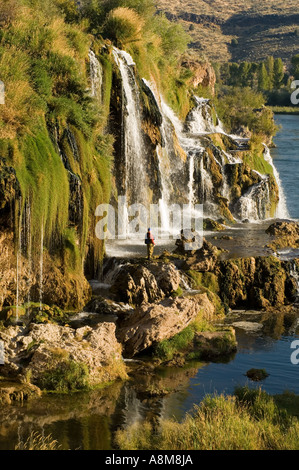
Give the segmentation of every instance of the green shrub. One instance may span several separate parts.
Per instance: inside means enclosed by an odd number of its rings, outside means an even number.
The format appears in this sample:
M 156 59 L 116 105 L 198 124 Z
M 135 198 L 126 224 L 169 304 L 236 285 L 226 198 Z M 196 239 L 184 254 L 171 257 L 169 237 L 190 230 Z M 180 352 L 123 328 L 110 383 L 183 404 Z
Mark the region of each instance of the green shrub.
M 44 372 L 42 378 L 38 380 L 38 385 L 43 389 L 60 393 L 74 392 L 81 390 L 86 390 L 89 386 L 89 371 L 87 365 L 75 362 L 75 361 L 67 359 L 50 368 Z

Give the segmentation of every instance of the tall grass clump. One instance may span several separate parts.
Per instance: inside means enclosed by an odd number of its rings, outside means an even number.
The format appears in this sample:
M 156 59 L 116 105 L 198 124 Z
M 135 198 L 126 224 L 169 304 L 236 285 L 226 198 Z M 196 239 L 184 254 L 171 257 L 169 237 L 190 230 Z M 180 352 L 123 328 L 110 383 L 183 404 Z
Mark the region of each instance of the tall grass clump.
M 184 420 L 180 422 L 173 420 L 162 420 L 161 425 L 137 424 L 123 430 L 116 431 L 116 443 L 120 449 L 137 450 L 141 449 L 172 450 L 299 450 L 299 424 L 298 420 L 277 407 L 272 397 L 259 390 L 250 390 L 246 389 L 238 389 L 235 396 L 206 396 L 199 406 L 195 406 L 192 414 L 187 414 Z

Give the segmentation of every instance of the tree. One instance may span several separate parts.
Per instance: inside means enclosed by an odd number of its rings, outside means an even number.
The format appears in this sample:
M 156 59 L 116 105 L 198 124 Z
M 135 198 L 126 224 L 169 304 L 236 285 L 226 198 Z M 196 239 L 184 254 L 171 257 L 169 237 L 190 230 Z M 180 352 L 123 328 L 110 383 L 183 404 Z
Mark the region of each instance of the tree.
M 284 75 L 284 66 L 281 58 L 276 58 L 274 62 L 273 75 L 273 87 L 278 90 L 281 87 L 283 83 Z
M 265 91 L 269 90 L 270 86 L 270 82 L 268 72 L 267 70 L 264 62 L 263 62 L 259 64 L 258 71 L 258 90 L 261 91 Z
M 291 72 L 295 79 L 299 79 L 299 54 L 293 56 L 291 60 L 292 66 Z

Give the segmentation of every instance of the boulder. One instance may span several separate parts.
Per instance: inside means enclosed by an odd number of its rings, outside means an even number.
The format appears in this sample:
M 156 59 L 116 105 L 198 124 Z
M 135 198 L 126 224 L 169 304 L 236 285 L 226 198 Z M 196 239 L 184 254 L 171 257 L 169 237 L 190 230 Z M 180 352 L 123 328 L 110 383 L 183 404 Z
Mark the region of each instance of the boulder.
M 164 292 L 160 289 L 154 276 L 147 268 L 141 265 L 128 264 L 122 267 L 115 279 L 114 283 L 111 288 L 111 292 L 115 297 L 117 301 L 123 302 L 136 305 L 139 305 L 144 302 L 153 302 L 161 300 L 164 296 Z
M 9 405 L 16 402 L 21 402 L 27 401 L 31 399 L 36 398 L 41 396 L 41 390 L 36 386 L 32 384 L 13 381 L 0 380 L 0 404 L 4 404 Z
M 203 244 L 201 248 L 190 255 L 185 262 L 184 269 L 190 269 L 201 272 L 212 271 L 214 270 L 218 257 L 218 249 L 212 244 L 204 239 Z
M 199 359 L 208 360 L 214 360 L 222 357 L 227 356 L 237 351 L 237 343 L 234 328 L 229 327 L 220 331 L 208 332 L 200 332 L 196 333 L 193 342 L 193 349 L 196 355 Z
M 215 313 L 215 308 L 205 293 L 190 297 L 184 297 L 172 299 L 168 298 L 163 300 L 157 304 L 143 304 L 132 313 L 125 318 L 120 320 L 117 331 L 117 338 L 122 344 L 124 349 L 124 353 L 127 357 L 131 357 L 166 339 L 169 339 L 184 329 L 201 314 L 207 319 L 212 319 Z
M 0 333 L 0 339 L 4 342 L 5 362 L 12 370 L 13 366 L 16 373 L 24 375 L 29 374 L 33 384 L 39 384 L 45 372 L 49 370 L 53 370 L 68 361 L 87 366 L 90 385 L 111 381 L 121 376 L 125 377 L 125 367 L 122 360 L 122 349 L 115 336 L 115 323 L 104 322 L 93 327 L 87 326 L 75 329 L 55 324 L 33 324 L 24 332 L 18 327 L 10 327 Z
M 295 248 L 299 247 L 299 224 L 295 222 L 291 221 L 279 221 L 272 224 L 267 228 L 266 233 L 267 234 L 274 238 L 274 239 L 268 246 L 274 250 L 288 247 Z
M 110 291 L 115 296 L 115 300 L 135 305 L 140 305 L 143 303 L 149 303 L 158 302 L 166 296 L 170 296 L 172 292 L 176 291 L 180 285 L 181 280 L 180 273 L 172 263 L 156 263 L 152 262 L 144 266 L 140 264 L 128 264 L 123 266 L 119 271 L 115 279 Z

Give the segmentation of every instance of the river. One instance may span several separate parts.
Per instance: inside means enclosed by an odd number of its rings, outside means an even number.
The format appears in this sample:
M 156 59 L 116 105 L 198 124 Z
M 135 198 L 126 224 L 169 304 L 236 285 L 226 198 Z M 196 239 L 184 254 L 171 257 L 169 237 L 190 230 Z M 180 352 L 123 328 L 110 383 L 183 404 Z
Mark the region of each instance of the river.
M 288 390 L 299 394 L 298 366 L 291 362 L 292 342 L 299 338 L 298 318 L 294 317 L 292 321 L 282 314 L 276 316 L 275 320 L 258 312 L 235 311 L 225 321 L 235 325 L 239 351 L 225 361 L 214 363 L 189 363 L 185 368 L 162 368 L 153 375 L 147 376 L 135 372 L 130 381 L 123 383 L 115 383 L 107 389 L 69 395 L 50 395 L 28 403 L 12 405 L 1 409 L 0 449 L 14 449 L 18 442 L 25 441 L 31 431 L 36 431 L 45 435 L 51 434 L 58 442 L 61 449 L 106 450 L 113 448 L 113 433 L 117 427 L 132 424 L 137 420 L 150 419 L 154 416 L 165 418 L 172 417 L 180 419 L 208 393 L 222 393 L 231 394 L 236 386 L 248 385 L 252 387 L 260 386 L 271 394 L 278 394 Z M 284 189 L 291 218 L 299 219 L 298 181 L 299 177 L 299 116 L 276 116 L 276 122 L 282 127 L 275 138 L 276 148 L 271 151 L 276 166 Z M 245 374 L 251 368 L 265 368 L 269 375 L 264 381 L 258 383 L 250 381 Z M 150 397 L 145 391 L 151 388 L 167 389 L 169 393 L 165 396 Z

